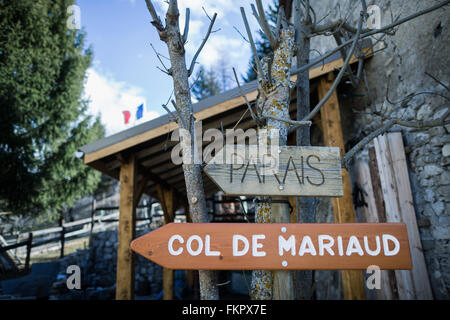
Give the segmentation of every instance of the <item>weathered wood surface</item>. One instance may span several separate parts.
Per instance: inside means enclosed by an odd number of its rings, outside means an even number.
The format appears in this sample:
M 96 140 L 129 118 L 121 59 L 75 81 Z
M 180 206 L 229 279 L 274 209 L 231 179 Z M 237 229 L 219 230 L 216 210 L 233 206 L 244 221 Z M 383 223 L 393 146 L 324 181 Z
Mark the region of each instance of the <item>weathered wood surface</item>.
M 120 170 L 120 198 L 119 209 L 120 213 L 119 217 L 118 238 L 117 261 L 117 265 L 116 300 L 131 300 L 134 296 L 134 253 L 130 249 L 129 245 L 135 236 L 135 198 L 136 172 L 136 165 L 135 156 L 131 154 L 126 162 L 122 163 Z
M 320 113 L 325 146 L 330 146 L 339 147 L 341 156 L 345 154 L 344 142 L 339 104 L 337 93 L 335 90 L 328 100 L 321 109 Z M 337 198 L 332 198 L 332 203 L 335 223 L 350 223 L 355 222 L 355 214 L 353 204 L 351 188 L 351 183 L 348 171 L 344 167 L 342 170 L 342 180 L 344 193 L 343 197 Z M 345 299 L 365 299 L 365 292 L 362 272 L 350 270 L 341 271 L 342 282 Z M 327 77 L 323 77 L 319 80 L 318 91 L 319 99 L 322 99 L 330 89 L 334 80 L 334 73 L 329 73 Z
M 219 164 L 216 157 L 204 168 L 205 173 L 228 195 L 269 196 L 320 196 L 339 197 L 343 195 L 339 149 L 330 147 L 305 147 L 281 146 L 278 155 L 276 150 L 269 154 L 276 154 L 273 156 L 257 157 L 258 153 L 256 145 L 236 146 L 236 150 L 244 150 L 239 148 L 245 148 L 245 153 L 238 152 L 240 156 L 228 156 L 230 161 L 223 161 Z M 278 158 L 277 172 L 268 172 L 269 161 Z M 224 154 L 228 153 L 225 147 Z
M 383 192 L 383 196 L 386 206 L 386 213 L 388 222 L 404 222 L 407 226 L 411 252 L 413 267 L 412 271 L 396 271 L 399 295 L 399 299 L 431 299 L 433 298 L 422 248 L 414 207 L 408 173 L 402 137 L 400 132 L 395 132 L 377 137 L 374 141 Z
M 175 206 L 174 189 L 165 189 L 162 185 L 158 184 L 157 189 L 158 199 L 161 205 L 163 211 L 164 219 L 164 224 L 172 223 L 174 221 L 175 213 Z M 163 268 L 163 300 L 173 300 L 174 296 L 174 273 L 172 269 Z
M 286 224 L 212 223 L 200 223 L 184 224 L 170 223 L 133 241 L 131 247 L 134 251 L 166 268 L 175 269 L 222 270 L 322 270 L 345 269 L 364 270 L 371 265 L 377 265 L 382 269 L 411 269 L 411 262 L 406 228 L 404 224 Z M 393 235 L 399 242 L 389 240 L 383 235 Z M 388 250 L 395 250 L 399 251 L 390 255 Z M 328 243 L 330 252 L 326 247 Z
M 361 210 L 366 222 L 371 223 L 380 223 L 386 221 L 380 221 L 378 214 L 378 210 L 374 193 L 370 171 L 368 163 L 363 161 L 356 161 L 355 166 L 356 176 L 357 182 L 363 191 L 364 200 L 366 204 L 356 210 Z M 376 295 L 379 300 L 392 300 L 394 296 L 391 286 L 390 278 L 389 274 L 390 270 L 380 270 L 380 290 L 376 290 Z

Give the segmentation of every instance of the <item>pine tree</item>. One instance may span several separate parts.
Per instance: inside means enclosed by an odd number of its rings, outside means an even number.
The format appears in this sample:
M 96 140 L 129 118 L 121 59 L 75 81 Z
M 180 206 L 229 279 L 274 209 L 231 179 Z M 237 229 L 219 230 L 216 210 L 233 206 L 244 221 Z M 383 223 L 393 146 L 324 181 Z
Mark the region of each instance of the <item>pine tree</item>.
M 205 98 L 213 96 L 221 92 L 221 85 L 217 75 L 215 71 L 211 67 L 208 71 L 202 66 L 200 66 L 196 76 L 195 77 L 195 82 L 191 89 L 193 94 L 197 100 L 201 100 Z
M 11 211 L 17 214 L 45 214 L 54 216 L 65 207 L 70 206 L 78 199 L 94 191 L 100 180 L 100 174 L 84 165 L 75 155 L 78 147 L 98 139 L 104 136 L 104 129 L 99 120 L 86 115 L 88 102 L 81 98 L 87 69 L 91 63 L 92 51 L 84 47 L 85 34 L 77 30 L 69 30 L 67 26 L 68 7 L 73 4 L 74 0 L 0 0 L 0 7 L 0 211 Z

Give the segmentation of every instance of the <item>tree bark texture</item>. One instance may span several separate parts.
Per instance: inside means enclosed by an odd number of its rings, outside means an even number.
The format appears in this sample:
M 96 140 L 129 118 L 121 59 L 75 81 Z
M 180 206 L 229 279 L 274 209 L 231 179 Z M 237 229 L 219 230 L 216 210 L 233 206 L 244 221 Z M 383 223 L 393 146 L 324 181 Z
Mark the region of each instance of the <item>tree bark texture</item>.
M 292 86 L 290 79 L 290 71 L 294 49 L 294 28 L 287 27 L 282 29 L 278 46 L 274 52 L 273 59 L 266 57 L 262 59 L 262 64 L 264 75 L 267 81 L 258 77 L 259 94 L 257 100 L 257 106 L 258 112 L 263 118 L 268 115 L 284 119 L 289 119 L 290 90 Z M 252 277 L 252 290 L 251 295 L 252 299 L 293 299 L 293 285 L 292 272 L 288 271 L 280 271 L 254 270 Z M 258 200 L 255 220 L 259 223 L 281 222 L 285 223 L 289 223 L 289 208 L 287 203 L 271 203 L 271 198 L 267 198 Z M 272 129 L 279 130 L 279 146 L 286 145 L 287 141 L 288 123 L 267 118 L 267 122 L 264 127 L 258 128 L 258 132 L 268 132 Z M 277 198 L 276 200 L 287 200 L 287 198 Z M 261 134 L 259 134 L 259 139 L 261 143 Z M 267 142 L 267 138 L 262 140 Z

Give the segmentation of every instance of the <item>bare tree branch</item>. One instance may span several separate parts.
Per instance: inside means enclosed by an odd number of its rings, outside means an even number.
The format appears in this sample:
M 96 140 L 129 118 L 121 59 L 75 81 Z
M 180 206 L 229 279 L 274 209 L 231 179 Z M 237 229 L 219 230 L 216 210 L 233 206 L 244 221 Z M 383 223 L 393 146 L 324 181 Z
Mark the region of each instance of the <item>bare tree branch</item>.
M 254 16 L 261 28 L 262 30 L 262 24 L 261 26 L 260 18 L 256 9 L 255 5 L 252 2 L 251 6 L 252 12 Z
M 294 130 L 299 127 L 305 126 L 309 127 L 313 124 L 312 123 L 311 121 L 298 121 L 289 119 L 285 119 L 274 116 L 268 115 L 267 115 L 263 118 L 283 122 L 289 124 L 290 126 L 289 130 Z
M 254 55 L 257 68 L 257 72 L 260 78 L 261 80 L 262 78 L 265 83 L 267 80 L 262 70 L 261 62 L 258 56 L 256 48 L 251 32 L 245 12 L 244 8 L 240 7 L 241 14 L 243 19 L 246 30 L 251 47 L 253 55 Z
M 425 75 L 427 75 L 428 76 L 441 85 L 448 91 L 450 91 L 450 90 L 449 86 L 445 84 L 441 81 L 429 73 L 425 71 Z
M 327 93 L 308 115 L 302 120 L 310 120 L 319 112 L 321 108 L 328 100 L 331 96 L 335 89 L 336 89 L 342 78 L 353 54 L 355 50 L 360 34 L 362 28 L 363 20 L 363 14 L 361 14 L 359 20 L 358 26 L 358 30 L 353 40 L 353 44 L 344 63 L 344 64 L 330 89 Z
M 384 133 L 389 130 L 392 126 L 397 125 L 413 128 L 429 128 L 438 126 L 442 126 L 450 124 L 450 120 L 446 121 L 446 119 L 450 114 L 450 108 L 440 119 L 429 121 L 407 121 L 395 118 L 389 120 L 383 125 L 368 135 L 354 146 L 354 147 L 345 154 L 342 159 L 342 165 L 344 168 L 348 168 L 349 163 L 356 153 L 364 148 L 368 144 L 376 137 Z
M 310 8 L 311 10 L 310 2 L 311 1 L 307 0 L 305 2 L 305 11 L 304 20 L 306 21 L 310 20 Z
M 184 45 L 187 41 L 189 32 L 190 16 L 190 9 L 188 8 L 186 8 L 185 21 L 184 31 L 182 36 Z
M 253 111 L 250 103 L 243 91 L 241 87 L 238 79 L 237 74 L 234 67 L 232 67 L 235 79 L 241 95 L 244 99 L 249 110 L 252 118 L 255 122 L 255 123 L 259 125 L 261 121 L 260 121 L 259 117 L 255 115 Z
M 274 38 L 271 30 L 266 18 L 265 15 L 261 0 L 256 0 L 256 3 L 259 15 L 259 21 L 263 30 L 267 37 L 272 48 L 273 49 L 275 49 L 277 45 Z
M 176 104 L 175 100 L 172 99 L 171 102 L 174 107 L 176 111 L 178 116 L 177 119 L 183 123 L 184 128 L 189 128 L 190 131 L 190 126 L 187 124 L 182 115 L 182 111 L 178 105 Z M 165 109 L 168 110 L 167 107 L 167 105 Z
M 379 33 L 385 33 L 390 30 L 397 26 L 409 21 L 420 16 L 436 10 L 450 3 L 450 0 L 446 0 L 436 5 L 418 12 L 417 12 L 402 19 L 400 19 L 386 26 L 379 29 L 375 29 L 361 34 L 359 38 L 362 39 L 372 36 Z M 340 50 L 341 48 L 349 45 L 353 43 L 354 38 L 346 41 L 340 45 L 316 60 L 306 65 L 292 70 L 290 74 L 295 74 L 307 70 L 321 62 Z
M 353 87 L 357 87 L 357 84 L 351 68 L 350 65 L 347 65 L 346 70 L 351 82 Z M 340 31 L 335 32 L 337 33 L 333 33 L 333 36 L 338 46 L 342 44 L 342 39 L 341 37 L 342 35 Z M 341 48 L 340 52 L 343 59 L 345 61 L 347 57 L 347 54 L 345 48 Z M 361 62 L 364 59 L 360 59 Z
M 152 23 L 159 32 L 164 32 L 164 27 L 159 17 L 156 12 L 151 0 L 145 0 L 146 2 L 147 7 L 153 19 Z
M 236 130 L 235 129 L 240 123 L 247 113 L 248 113 L 249 109 L 247 108 L 245 111 L 233 127 L 232 130 Z
M 279 38 L 281 29 L 282 21 L 282 14 L 284 11 L 284 7 L 280 5 L 277 17 L 277 19 L 275 31 L 275 42 L 277 43 L 279 42 Z
M 151 46 L 157 57 L 164 69 L 163 71 L 162 69 L 157 67 L 158 69 L 167 74 L 170 76 L 172 75 L 172 73 L 169 67 L 169 70 L 165 65 L 160 57 L 160 54 L 157 52 L 152 43 L 150 43 Z
M 166 105 L 162 104 L 162 106 L 166 111 L 168 114 L 170 119 L 175 122 L 177 123 L 178 121 L 178 117 L 176 117 L 173 113 Z
M 217 16 L 217 13 L 214 13 L 213 18 L 211 19 L 209 27 L 206 35 L 197 51 L 194 56 L 191 62 L 190 66 L 188 70 L 188 76 L 191 76 L 195 67 L 196 60 L 208 39 Z
M 233 26 L 233 27 L 244 40 L 245 41 L 248 43 L 250 43 L 248 39 L 246 38 L 245 37 L 238 29 L 236 26 Z
M 212 20 L 210 16 L 208 14 L 205 8 L 203 7 L 205 6 L 202 6 L 202 10 L 203 10 L 205 14 L 211 22 L 211 20 Z

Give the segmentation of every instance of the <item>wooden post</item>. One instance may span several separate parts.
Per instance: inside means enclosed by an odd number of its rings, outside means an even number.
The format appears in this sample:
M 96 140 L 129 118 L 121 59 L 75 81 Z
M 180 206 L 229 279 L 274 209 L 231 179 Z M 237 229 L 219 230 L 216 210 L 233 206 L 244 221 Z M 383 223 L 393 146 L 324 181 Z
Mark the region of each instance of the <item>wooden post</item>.
M 387 222 L 379 220 L 378 210 L 374 193 L 372 182 L 371 175 L 368 163 L 363 161 L 356 161 L 355 164 L 357 182 L 364 191 L 364 199 L 367 205 L 360 208 L 367 223 L 374 223 Z M 393 300 L 394 296 L 393 294 L 393 290 L 391 287 L 390 277 L 389 273 L 393 270 L 380 270 L 380 290 L 376 290 L 376 295 L 378 300 Z
M 407 227 L 411 255 L 413 267 L 412 271 L 402 270 L 396 270 L 396 275 L 400 299 L 433 299 L 432 293 L 422 249 L 419 231 L 418 229 L 410 185 L 403 143 L 401 133 L 396 132 L 377 137 L 374 141 L 380 173 L 381 184 L 383 189 L 383 195 L 386 206 L 386 213 L 388 222 L 404 222 Z
M 117 268 L 116 300 L 132 300 L 134 297 L 134 255 L 129 245 L 135 236 L 135 208 L 134 204 L 135 198 L 136 170 L 136 163 L 134 154 L 131 154 L 127 160 L 121 163 L 120 174 L 120 197 L 119 212 L 120 210 L 118 233 Z
M 60 238 L 61 245 L 60 258 L 63 258 L 64 256 L 65 237 L 65 228 L 63 225 L 62 228 Z
M 294 274 L 292 271 L 278 270 L 273 272 L 273 300 L 294 300 Z M 273 214 L 273 223 L 290 223 L 290 216 L 289 205 L 285 203 L 272 202 L 271 207 Z M 279 201 L 288 201 L 288 197 L 273 197 L 272 200 Z
M 195 279 L 196 281 L 195 274 L 196 270 L 187 270 L 186 275 L 186 279 L 187 285 L 193 294 L 195 290 L 195 284 L 196 286 Z M 184 205 L 184 211 L 186 218 L 186 222 L 188 223 L 192 223 L 192 219 L 189 210 L 189 205 L 187 201 L 186 201 Z M 213 209 L 215 206 L 215 204 L 213 204 Z M 198 274 L 197 276 L 197 283 L 198 281 Z
M 32 245 L 33 233 L 31 232 L 28 234 L 27 249 L 25 264 L 25 270 L 28 271 L 29 269 L 30 260 L 31 254 Z
M 90 231 L 89 242 L 89 246 L 92 246 L 93 233 L 95 220 L 95 208 L 96 204 L 95 195 L 93 197 L 91 208 L 91 222 Z
M 184 211 L 186 218 L 186 222 L 188 223 L 192 223 L 192 218 L 189 210 L 189 206 L 188 202 L 185 202 L 184 207 Z M 213 209 L 215 212 L 214 207 L 215 209 L 215 204 L 213 204 Z
M 160 203 L 163 211 L 165 224 L 169 223 L 174 221 L 175 212 L 174 207 L 175 204 L 174 199 L 174 192 L 173 188 L 169 189 L 164 188 L 164 187 L 159 184 L 157 186 L 157 192 Z
M 372 183 L 373 195 L 375 199 L 375 203 L 377 210 L 377 214 L 379 222 L 383 223 L 387 222 L 385 206 L 384 204 L 381 183 L 377 161 L 375 148 L 371 147 L 369 150 L 369 168 L 371 181 Z M 395 274 L 395 270 L 385 270 L 389 276 L 390 286 L 392 294 L 392 299 L 397 300 L 399 299 Z
M 395 174 L 396 185 L 397 189 L 401 212 L 402 220 L 407 226 L 413 268 L 411 272 L 417 299 L 422 300 L 429 300 L 433 299 L 431 287 L 429 282 L 427 269 L 423 253 L 416 217 L 409 178 L 403 141 L 401 132 L 387 133 L 387 139 L 391 153 L 392 164 Z
M 340 148 L 340 153 L 341 157 L 345 154 L 344 141 L 338 99 L 336 91 L 334 91 L 330 98 L 321 109 L 321 120 L 325 146 L 336 146 Z M 351 223 L 355 222 L 355 215 L 352 198 L 351 184 L 349 174 L 347 170 L 343 167 L 342 174 L 344 197 L 332 198 L 332 203 L 335 223 Z M 344 295 L 344 299 L 365 299 L 365 292 L 362 272 L 358 270 L 342 270 L 341 272 Z M 319 99 L 325 96 L 331 87 L 334 80 L 334 74 L 329 72 L 328 77 L 322 77 L 319 81 L 318 89 Z
M 175 208 L 174 189 L 165 189 L 162 185 L 158 184 L 157 191 L 160 203 L 163 210 L 165 224 L 169 223 L 174 221 L 175 213 Z M 173 300 L 174 296 L 173 286 L 174 284 L 174 271 L 170 269 L 163 268 L 163 300 Z

